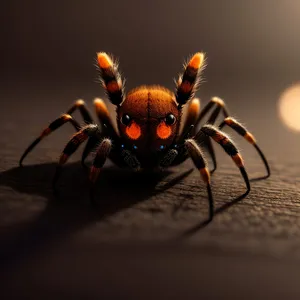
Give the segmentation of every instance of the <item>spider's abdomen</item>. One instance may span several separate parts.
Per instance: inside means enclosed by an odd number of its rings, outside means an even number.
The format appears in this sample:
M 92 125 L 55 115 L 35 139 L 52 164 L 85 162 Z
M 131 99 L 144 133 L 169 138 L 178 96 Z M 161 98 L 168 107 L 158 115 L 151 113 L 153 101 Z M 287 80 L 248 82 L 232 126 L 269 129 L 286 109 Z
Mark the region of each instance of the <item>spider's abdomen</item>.
M 180 112 L 177 105 L 174 94 L 166 88 L 159 86 L 141 86 L 129 92 L 124 101 L 118 110 L 118 124 L 121 136 L 130 144 L 134 145 L 140 157 L 141 156 L 148 156 L 169 146 L 174 140 L 178 132 L 180 117 Z

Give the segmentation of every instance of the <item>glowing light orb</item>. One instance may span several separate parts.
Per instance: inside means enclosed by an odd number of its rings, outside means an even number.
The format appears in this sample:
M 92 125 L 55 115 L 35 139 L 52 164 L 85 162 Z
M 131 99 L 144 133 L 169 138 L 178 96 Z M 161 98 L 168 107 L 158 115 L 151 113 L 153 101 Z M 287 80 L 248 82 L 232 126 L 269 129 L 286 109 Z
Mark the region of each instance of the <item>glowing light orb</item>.
M 300 131 L 300 83 L 287 88 L 284 92 L 283 92 L 279 100 L 279 113 L 282 120 L 286 126 L 295 131 Z

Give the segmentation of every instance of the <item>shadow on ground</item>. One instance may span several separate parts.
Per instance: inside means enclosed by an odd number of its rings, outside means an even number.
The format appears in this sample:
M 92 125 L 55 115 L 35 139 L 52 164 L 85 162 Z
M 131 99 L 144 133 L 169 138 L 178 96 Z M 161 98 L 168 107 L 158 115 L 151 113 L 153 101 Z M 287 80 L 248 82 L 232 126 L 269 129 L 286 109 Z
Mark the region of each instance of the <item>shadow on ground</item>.
M 47 199 L 45 209 L 35 218 L 26 223 L 17 224 L 6 232 L 0 251 L 0 265 L 4 267 L 13 265 L 19 260 L 38 252 L 40 248 L 58 240 L 91 224 L 132 206 L 139 202 L 147 200 L 151 196 L 167 190 L 190 174 L 192 170 L 186 171 L 159 188 L 154 187 L 171 172 L 147 173 L 137 173 L 112 167 L 105 168 L 99 177 L 95 194 L 96 208 L 90 205 L 88 176 L 79 163 L 67 164 L 58 183 L 59 197 L 54 197 L 51 185 L 56 164 L 49 164 L 33 165 L 11 169 L 0 174 L 0 185 L 9 186 L 18 192 L 41 196 Z

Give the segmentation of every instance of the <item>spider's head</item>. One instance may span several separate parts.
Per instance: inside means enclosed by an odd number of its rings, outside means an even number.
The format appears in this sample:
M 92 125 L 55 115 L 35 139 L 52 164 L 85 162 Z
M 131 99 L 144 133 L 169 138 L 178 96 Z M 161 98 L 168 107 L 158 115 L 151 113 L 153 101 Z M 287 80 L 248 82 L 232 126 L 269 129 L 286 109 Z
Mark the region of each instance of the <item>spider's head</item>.
M 185 66 L 183 74 L 179 77 L 175 94 L 163 87 L 159 86 L 141 86 L 132 90 L 125 96 L 124 85 L 121 78 L 116 61 L 106 53 L 102 52 L 97 54 L 97 58 L 101 81 L 111 102 L 117 106 L 117 120 L 120 133 L 126 143 L 138 152 L 146 154 L 164 150 L 174 142 L 179 130 L 181 116 L 182 106 L 192 99 L 199 83 L 199 76 L 204 66 L 204 53 L 198 53 L 194 54 Z
M 152 152 L 163 150 L 169 146 L 174 140 L 178 132 L 180 122 L 181 112 L 175 99 L 175 95 L 167 89 L 160 86 L 141 86 L 130 91 L 117 111 L 118 115 L 118 126 L 121 134 L 127 141 L 135 146 L 136 150 L 146 151 L 150 150 Z

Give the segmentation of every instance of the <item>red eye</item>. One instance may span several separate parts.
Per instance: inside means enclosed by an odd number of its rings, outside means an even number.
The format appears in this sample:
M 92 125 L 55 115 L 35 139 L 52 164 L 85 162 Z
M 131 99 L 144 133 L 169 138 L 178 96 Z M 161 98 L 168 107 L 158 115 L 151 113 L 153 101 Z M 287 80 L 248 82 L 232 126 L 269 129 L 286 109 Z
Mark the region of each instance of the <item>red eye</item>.
M 157 136 L 161 139 L 165 139 L 169 138 L 172 132 L 171 127 L 168 125 L 163 121 L 158 125 L 157 130 Z
M 132 121 L 130 125 L 126 127 L 126 132 L 127 136 L 131 139 L 136 140 L 141 136 L 141 129 L 140 127 L 136 122 Z

